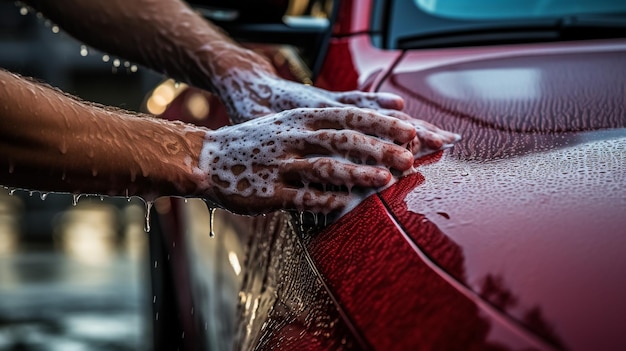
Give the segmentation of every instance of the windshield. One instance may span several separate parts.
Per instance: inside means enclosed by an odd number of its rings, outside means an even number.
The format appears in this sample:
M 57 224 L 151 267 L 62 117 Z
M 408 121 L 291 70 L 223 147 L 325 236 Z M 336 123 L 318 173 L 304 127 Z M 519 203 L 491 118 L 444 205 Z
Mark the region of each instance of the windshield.
M 420 0 L 376 0 L 375 3 L 381 11 L 373 11 L 372 25 L 375 32 L 380 33 L 380 38 L 373 41 L 381 47 L 395 49 L 410 49 L 489 45 L 575 40 L 618 38 L 626 38 L 626 0 Z
M 458 0 L 413 0 L 416 6 L 421 10 L 431 15 L 453 19 L 466 20 L 495 20 L 552 17 L 559 17 L 586 14 L 610 14 L 626 11 L 626 1 L 620 0 L 480 0 L 476 1 Z

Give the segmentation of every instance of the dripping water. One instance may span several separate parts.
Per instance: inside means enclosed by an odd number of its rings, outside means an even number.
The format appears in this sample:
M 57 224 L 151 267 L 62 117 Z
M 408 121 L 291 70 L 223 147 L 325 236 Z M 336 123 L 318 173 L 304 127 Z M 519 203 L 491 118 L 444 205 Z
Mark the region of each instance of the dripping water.
M 79 199 L 81 195 L 79 194 L 72 194 L 72 205 L 75 206 L 78 204 Z
M 209 220 L 210 234 L 209 232 L 210 237 L 214 237 L 215 236 L 214 227 L 214 216 L 216 208 L 209 208 Z
M 145 232 L 150 232 L 150 214 L 153 203 L 154 202 L 148 201 L 146 201 L 146 207 L 145 222 L 145 226 L 144 228 Z

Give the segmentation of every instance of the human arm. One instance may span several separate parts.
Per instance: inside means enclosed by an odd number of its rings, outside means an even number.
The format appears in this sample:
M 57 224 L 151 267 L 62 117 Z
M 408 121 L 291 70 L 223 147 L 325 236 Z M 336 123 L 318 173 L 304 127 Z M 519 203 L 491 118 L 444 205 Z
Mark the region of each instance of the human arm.
M 328 212 L 344 208 L 353 198 L 349 193 L 342 190 L 323 189 L 309 185 L 339 185 L 373 187 L 383 186 L 391 180 L 391 169 L 406 171 L 411 169 L 413 156 L 404 146 L 415 137 L 415 130 L 410 124 L 374 112 L 350 107 L 315 110 L 297 109 L 269 115 L 242 124 L 213 131 L 192 125 L 162 120 L 84 102 L 49 87 L 0 70 L 0 170 L 0 184 L 8 187 L 53 192 L 104 194 L 116 196 L 140 196 L 149 201 L 161 196 L 192 196 L 201 197 L 237 213 L 254 214 L 282 208 Z M 375 132 L 379 137 L 368 136 Z
M 225 103 L 232 121 L 238 123 L 267 114 L 299 107 L 336 107 L 348 105 L 371 108 L 402 109 L 403 101 L 397 96 L 389 94 L 354 92 L 332 92 L 292 82 L 279 78 L 265 58 L 236 44 L 218 28 L 201 17 L 180 0 L 162 0 L 158 1 L 144 0 L 28 0 L 27 2 L 79 40 L 108 53 L 117 55 L 164 73 L 173 78 L 215 93 Z

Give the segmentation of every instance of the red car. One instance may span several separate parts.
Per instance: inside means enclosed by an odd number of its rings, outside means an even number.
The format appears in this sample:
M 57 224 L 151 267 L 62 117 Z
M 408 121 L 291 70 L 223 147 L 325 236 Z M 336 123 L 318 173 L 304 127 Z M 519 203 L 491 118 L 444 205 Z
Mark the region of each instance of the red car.
M 626 222 L 626 18 L 626 3 L 614 1 L 520 1 L 503 5 L 496 1 L 391 1 L 358 0 L 335 2 L 329 27 L 309 21 L 306 26 L 248 22 L 223 25 L 236 36 L 257 41 L 268 39 L 306 46 L 302 51 L 308 66 L 287 47 L 254 45 L 270 57 L 284 76 L 294 80 L 307 79 L 309 69 L 315 85 L 331 90 L 355 89 L 396 93 L 406 100 L 405 113 L 462 135 L 463 139 L 452 148 L 415 161 L 419 173 L 400 179 L 396 184 L 364 199 L 357 207 L 336 221 L 310 214 L 280 212 L 260 217 L 240 217 L 221 211 L 207 211 L 201 202 L 175 200 L 158 202 L 152 235 L 155 349 L 318 350 L 616 350 L 626 348 Z M 190 88 L 182 88 L 163 116 L 175 119 L 191 115 L 201 96 L 203 106 L 196 118 L 225 122 L 225 113 L 215 98 Z

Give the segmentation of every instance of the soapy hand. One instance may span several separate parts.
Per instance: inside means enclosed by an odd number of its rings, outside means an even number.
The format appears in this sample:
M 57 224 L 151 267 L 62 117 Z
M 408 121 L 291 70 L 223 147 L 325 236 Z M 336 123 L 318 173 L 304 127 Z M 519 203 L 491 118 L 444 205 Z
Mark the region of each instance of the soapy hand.
M 404 106 L 404 100 L 395 94 L 354 91 L 342 92 L 333 92 L 311 86 L 285 80 L 273 75 L 268 70 L 249 67 L 245 70 L 231 69 L 224 79 L 220 82 L 220 88 L 230 115 L 233 122 L 238 123 L 269 114 L 301 107 L 321 108 L 332 107 L 346 107 L 350 106 L 374 110 L 382 114 L 400 119 L 412 124 L 416 130 L 416 137 L 409 145 L 409 149 L 417 158 L 429 153 L 449 147 L 461 139 L 459 135 L 445 131 L 427 122 L 411 117 L 400 111 Z
M 416 135 L 414 139 L 409 143 L 407 147 L 414 155 L 416 159 L 430 153 L 451 147 L 462 138 L 459 134 L 454 133 L 443 130 L 432 124 L 422 120 L 414 118 L 400 111 L 387 109 L 379 110 L 379 112 L 385 115 L 394 117 L 409 123 L 415 127 Z
M 402 98 L 396 95 L 387 93 L 376 93 L 356 91 L 342 92 L 333 92 L 311 86 L 282 79 L 265 70 L 254 67 L 249 67 L 245 69 L 231 68 L 216 84 L 233 122 L 238 123 L 268 114 L 296 108 L 310 108 L 343 107 L 351 106 L 379 110 L 385 109 L 394 110 L 402 110 L 404 103 Z
M 326 213 L 344 208 L 353 199 L 349 191 L 352 186 L 369 187 L 382 187 L 392 179 L 390 168 L 402 172 L 409 170 L 413 164 L 413 154 L 405 148 L 416 136 L 415 127 L 406 122 L 368 110 L 351 107 L 316 109 L 305 108 L 289 110 L 259 118 L 241 124 L 207 132 L 199 164 L 199 174 L 204 175 L 203 186 L 209 197 L 216 200 L 219 205 L 239 213 L 253 214 L 280 209 L 295 209 Z

